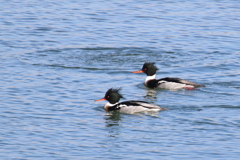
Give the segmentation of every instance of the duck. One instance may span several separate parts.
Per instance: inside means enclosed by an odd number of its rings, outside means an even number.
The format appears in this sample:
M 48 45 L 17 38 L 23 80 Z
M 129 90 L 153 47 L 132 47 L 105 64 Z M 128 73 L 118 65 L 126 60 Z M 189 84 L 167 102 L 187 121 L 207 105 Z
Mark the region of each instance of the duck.
M 142 69 L 137 71 L 133 71 L 132 73 L 145 73 L 147 76 L 144 83 L 147 87 L 152 88 L 158 88 L 172 90 L 183 89 L 192 90 L 199 87 L 205 87 L 205 85 L 200 85 L 198 84 L 184 79 L 167 77 L 159 79 L 156 79 L 156 73 L 158 69 L 155 65 L 155 63 L 149 62 L 145 62 L 142 67 Z
M 107 111 L 116 111 L 122 113 L 132 114 L 142 112 L 155 112 L 163 110 L 168 110 L 168 109 L 160 107 L 157 105 L 153 104 L 143 101 L 131 100 L 129 101 L 119 102 L 122 97 L 123 99 L 123 96 L 118 92 L 122 89 L 120 88 L 110 88 L 105 94 L 104 98 L 102 98 L 94 101 L 102 101 L 106 100 L 109 102 L 104 105 L 104 110 Z

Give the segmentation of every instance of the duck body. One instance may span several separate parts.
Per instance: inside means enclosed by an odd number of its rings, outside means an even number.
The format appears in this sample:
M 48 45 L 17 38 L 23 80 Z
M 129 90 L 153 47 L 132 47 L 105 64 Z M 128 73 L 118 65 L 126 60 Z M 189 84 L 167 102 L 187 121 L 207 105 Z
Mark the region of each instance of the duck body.
M 123 98 L 120 93 L 117 92 L 121 89 L 116 89 L 110 88 L 106 93 L 105 97 L 101 99 L 94 101 L 100 101 L 105 100 L 109 101 L 106 105 L 105 103 L 104 109 L 107 111 L 117 111 L 123 113 L 132 114 L 140 112 L 154 112 L 163 110 L 167 110 L 167 109 L 160 107 L 154 104 L 149 103 L 144 101 L 133 101 L 135 100 L 129 101 L 119 102 L 120 98 Z
M 185 88 L 185 89 L 189 89 L 189 90 L 199 87 L 204 87 L 203 85 L 199 85 L 193 82 L 186 80 L 178 78 L 164 77 L 166 78 L 158 79 L 160 80 L 153 79 L 146 81 L 145 84 L 147 86 L 150 88 L 157 88 L 173 90 Z
M 153 64 L 155 63 L 149 63 L 145 62 L 141 70 L 132 72 L 133 73 L 143 73 L 147 74 L 147 77 L 145 81 L 145 85 L 150 88 L 157 88 L 173 90 L 179 89 L 183 89 L 183 88 L 191 90 L 192 89 L 199 87 L 205 87 L 204 85 L 200 85 L 196 83 L 186 80 L 178 78 L 174 78 L 168 77 L 162 78 L 157 80 L 156 77 L 156 71 L 159 69 Z
M 118 112 L 131 114 L 141 112 L 147 112 L 152 111 L 154 112 L 164 110 L 168 110 L 166 109 L 153 104 L 147 103 L 149 102 L 139 101 L 125 101 L 123 102 L 122 102 L 114 104 L 107 103 L 104 107 L 105 110 L 108 111 L 118 111 Z

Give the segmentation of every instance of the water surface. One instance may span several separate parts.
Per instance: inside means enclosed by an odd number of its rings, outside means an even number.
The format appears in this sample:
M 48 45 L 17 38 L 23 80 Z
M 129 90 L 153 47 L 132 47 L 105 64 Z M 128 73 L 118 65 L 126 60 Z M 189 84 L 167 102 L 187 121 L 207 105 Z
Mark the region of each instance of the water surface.
M 0 156 L 4 159 L 160 159 L 238 159 L 240 155 L 240 124 L 239 110 L 240 96 L 239 92 L 240 86 L 240 62 L 239 42 L 240 34 L 240 5 L 238 1 L 197 1 L 134 1 L 130 0 L 116 1 L 55 1 L 26 1 L 1 1 L 0 18 L 0 59 L 1 63 L 0 104 L 1 135 L 0 144 Z M 131 115 L 105 112 L 103 108 L 104 102 L 94 103 L 95 99 L 102 98 L 110 87 L 122 87 L 122 93 L 126 100 L 144 100 L 170 109 L 153 115 L 139 114 Z M 143 83 L 145 78 L 145 74 L 132 74 L 131 71 L 139 70 L 145 61 L 156 62 L 158 69 L 157 78 L 170 77 L 177 77 L 187 79 L 207 86 L 194 90 L 179 90 L 175 91 L 161 90 L 153 90 L 145 87 Z

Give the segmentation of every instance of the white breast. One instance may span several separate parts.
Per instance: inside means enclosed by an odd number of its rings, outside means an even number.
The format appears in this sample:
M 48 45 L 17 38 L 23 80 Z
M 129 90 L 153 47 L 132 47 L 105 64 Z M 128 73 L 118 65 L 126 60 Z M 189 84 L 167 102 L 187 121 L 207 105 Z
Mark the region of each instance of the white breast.
M 145 80 L 145 84 L 147 85 L 147 82 L 150 80 L 152 80 L 156 79 L 156 74 L 155 74 L 151 76 L 147 76 Z

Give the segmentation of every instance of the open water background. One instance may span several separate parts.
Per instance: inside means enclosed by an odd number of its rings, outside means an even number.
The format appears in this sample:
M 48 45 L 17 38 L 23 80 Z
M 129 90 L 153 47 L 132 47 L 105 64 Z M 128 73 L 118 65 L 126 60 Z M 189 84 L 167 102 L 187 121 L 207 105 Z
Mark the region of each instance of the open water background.
M 0 122 L 0 159 L 19 159 L 23 160 L 36 159 L 156 159 L 240 159 L 240 59 L 240 0 L 195 0 L 191 1 L 149 0 L 124 0 L 120 1 L 94 0 L 90 1 L 62 0 L 23 0 L 0 0 Z M 94 103 L 95 99 L 102 98 L 107 90 L 112 87 L 122 87 L 122 93 L 126 100 L 141 100 L 148 101 L 169 109 L 154 115 L 138 114 L 134 115 L 106 113 L 103 109 L 104 102 Z M 170 91 L 166 90 L 151 90 L 143 86 L 145 74 L 132 74 L 131 71 L 139 70 L 146 61 L 155 62 L 159 69 L 156 78 L 171 77 L 177 77 L 182 78 L 206 85 L 206 87 L 191 91 L 185 90 Z

